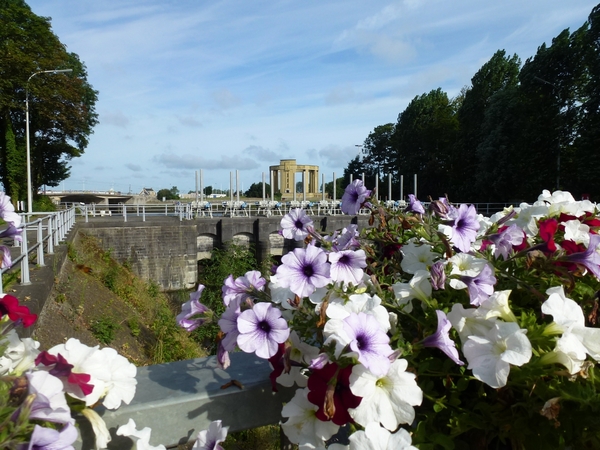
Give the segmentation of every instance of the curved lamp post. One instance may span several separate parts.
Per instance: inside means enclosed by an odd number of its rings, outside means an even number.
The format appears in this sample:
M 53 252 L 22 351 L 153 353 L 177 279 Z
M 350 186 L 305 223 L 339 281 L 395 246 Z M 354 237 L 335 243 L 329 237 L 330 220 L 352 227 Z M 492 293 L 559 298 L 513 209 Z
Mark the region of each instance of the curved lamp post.
M 32 74 L 28 79 L 26 85 L 26 151 L 27 173 L 27 203 L 28 207 L 27 209 L 28 213 L 32 213 L 32 185 L 31 168 L 30 145 L 29 118 L 29 112 L 28 91 L 29 81 L 36 75 L 44 73 L 52 73 L 50 74 L 65 73 L 72 72 L 72 69 L 57 69 L 55 70 L 49 70 L 39 71 Z

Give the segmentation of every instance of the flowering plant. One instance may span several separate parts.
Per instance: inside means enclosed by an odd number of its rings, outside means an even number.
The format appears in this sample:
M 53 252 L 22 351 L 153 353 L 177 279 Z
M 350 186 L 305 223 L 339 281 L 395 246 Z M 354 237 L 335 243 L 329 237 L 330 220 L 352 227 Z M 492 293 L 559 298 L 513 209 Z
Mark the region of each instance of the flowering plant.
M 101 404 L 108 409 L 116 409 L 123 403 L 128 404 L 135 397 L 137 367 L 111 348 L 90 347 L 73 338 L 46 351 L 39 351 L 40 343 L 31 338 L 21 338 L 16 331 L 20 327 L 31 327 L 38 318 L 13 295 L 0 294 L 0 448 L 23 450 L 74 450 L 73 444 L 78 436 L 75 418 L 78 414 L 89 420 L 95 434 L 96 449 L 106 448 L 111 438 L 106 425 L 92 407 Z M 0 237 L 10 237 L 17 240 L 21 240 L 21 217 L 15 213 L 9 198 L 0 191 L 0 217 L 9 226 L 0 233 Z M 200 431 L 193 448 L 197 450 L 223 450 L 219 443 L 224 441 L 228 430 L 222 428 L 220 420 L 211 423 L 208 430 Z M 149 442 L 151 431 L 149 427 L 137 431 L 135 421 L 131 420 L 116 430 L 117 435 L 127 436 L 134 440 L 138 449 L 151 450 L 165 450 L 164 446 L 151 446 Z M 0 262 L 0 267 L 11 267 L 10 248 L 0 246 L 3 258 Z
M 575 200 L 568 192 L 543 192 L 535 203 L 508 208 L 488 218 L 478 214 L 473 205 L 453 205 L 445 198 L 432 201 L 427 208 L 412 195 L 405 211 L 395 211 L 378 204 L 358 179 L 348 186 L 342 199 L 342 210 L 349 215 L 370 209 L 370 226 L 359 232 L 355 224 L 327 236 L 320 234 L 303 210 L 296 209 L 281 220 L 283 237 L 304 241 L 306 245 L 283 256 L 272 274 L 265 276 L 254 270 L 239 278 L 227 277 L 222 290 L 226 311 L 219 320 L 221 331 L 218 358 L 223 367 L 229 364 L 228 353 L 237 348 L 271 361 L 273 387 L 298 385 L 294 398 L 282 408 L 283 429 L 291 441 L 312 449 L 375 449 L 600 448 L 600 401 L 596 362 L 600 360 L 600 332 L 597 321 L 600 281 L 600 218 L 595 203 Z M 177 318 L 188 329 L 199 326 L 208 315 L 200 300 L 202 285 Z M 344 441 L 339 434 L 341 426 L 350 437 Z

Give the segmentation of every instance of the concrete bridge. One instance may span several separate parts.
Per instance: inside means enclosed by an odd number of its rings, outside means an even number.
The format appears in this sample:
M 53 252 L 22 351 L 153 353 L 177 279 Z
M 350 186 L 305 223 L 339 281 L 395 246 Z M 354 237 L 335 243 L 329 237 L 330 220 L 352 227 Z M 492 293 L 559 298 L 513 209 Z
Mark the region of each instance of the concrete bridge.
M 112 190 L 106 191 L 84 191 L 70 190 L 66 191 L 52 190 L 48 190 L 39 193 L 48 197 L 56 204 L 65 203 L 81 203 L 90 204 L 94 203 L 104 205 L 114 205 L 122 203 L 125 203 L 135 197 L 133 194 L 126 194 Z
M 127 223 L 116 217 L 91 218 L 87 223 L 77 222 L 72 233 L 84 233 L 96 237 L 104 250 L 111 250 L 111 255 L 121 263 L 127 261 L 134 272 L 143 279 L 155 281 L 163 290 L 168 291 L 193 288 L 198 281 L 198 260 L 210 258 L 213 248 L 222 248 L 226 243 L 231 242 L 242 245 L 253 245 L 259 262 L 270 255 L 280 256 L 303 243 L 285 239 L 279 233 L 280 217 L 234 217 L 204 218 L 182 221 L 173 217 L 155 217 L 143 223 L 139 218 L 132 218 Z M 339 216 L 312 216 L 316 229 L 321 232 L 329 232 L 346 227 L 352 223 L 358 223 L 359 227 L 367 226 L 368 217 Z

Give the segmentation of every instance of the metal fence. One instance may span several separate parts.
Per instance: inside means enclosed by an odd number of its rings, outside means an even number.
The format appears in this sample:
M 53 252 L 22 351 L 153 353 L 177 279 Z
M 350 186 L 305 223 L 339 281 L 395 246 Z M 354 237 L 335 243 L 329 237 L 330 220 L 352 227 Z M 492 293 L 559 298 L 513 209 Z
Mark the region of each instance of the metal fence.
M 297 208 L 302 208 L 310 215 L 326 216 L 342 214 L 340 201 L 323 200 L 314 202 L 310 201 L 290 201 L 286 202 L 270 201 L 257 201 L 253 202 L 235 201 L 210 202 L 206 201 L 185 203 L 181 202 L 139 205 L 117 204 L 61 204 L 67 208 L 76 208 L 77 214 L 85 217 L 86 222 L 93 217 L 119 217 L 125 222 L 134 217 L 143 221 L 150 217 L 177 217 L 180 221 L 201 218 L 230 217 L 258 217 L 283 216 L 291 210 Z M 473 203 L 478 213 L 489 216 L 508 207 L 511 203 Z M 391 200 L 383 203 L 394 211 L 403 210 L 407 206 L 406 202 Z M 370 214 L 370 209 L 364 208 L 359 211 L 359 215 Z M 424 207 L 428 208 L 429 202 L 423 202 Z
M 55 246 L 65 239 L 69 231 L 75 222 L 76 208 L 69 208 L 58 212 L 46 213 L 42 216 L 38 213 L 28 214 L 22 214 L 22 222 L 19 228 L 22 229 L 22 241 L 13 240 L 13 248 L 11 252 L 12 260 L 12 267 L 1 267 L 0 272 L 0 294 L 2 294 L 2 278 L 5 273 L 19 267 L 21 271 L 21 284 L 30 284 L 29 264 L 30 260 L 34 260 L 38 266 L 45 266 L 45 254 L 53 254 Z

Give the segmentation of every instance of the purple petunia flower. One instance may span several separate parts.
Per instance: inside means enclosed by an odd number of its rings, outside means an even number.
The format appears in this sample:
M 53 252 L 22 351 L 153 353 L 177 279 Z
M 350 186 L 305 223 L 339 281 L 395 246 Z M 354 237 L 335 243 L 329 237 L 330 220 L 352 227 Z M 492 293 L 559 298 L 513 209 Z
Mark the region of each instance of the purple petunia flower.
M 238 346 L 244 351 L 248 353 L 255 353 L 259 357 L 267 359 L 276 354 L 278 349 L 278 344 L 285 342 L 289 338 L 290 330 L 288 324 L 281 316 L 281 311 L 273 306 L 269 303 L 256 303 L 253 308 L 245 311 L 240 314 L 237 320 L 237 327 L 240 333 L 237 339 Z
M 20 447 L 21 450 L 74 450 L 72 444 L 74 443 L 78 436 L 77 428 L 72 424 L 68 422 L 60 431 L 35 425 L 29 443 L 25 444 Z
M 464 365 L 464 362 L 460 361 L 459 355 L 454 342 L 449 336 L 449 331 L 452 326 L 450 321 L 447 318 L 445 313 L 440 310 L 435 310 L 438 318 L 438 326 L 436 331 L 434 334 L 427 337 L 422 341 L 423 346 L 428 347 L 436 347 L 443 351 L 447 355 L 458 365 Z
M 294 208 L 282 218 L 280 223 L 282 230 L 282 234 L 284 238 L 300 241 L 304 239 L 309 233 L 309 232 L 314 226 L 312 219 L 308 216 L 304 210 L 300 208 Z
M 600 255 L 597 250 L 598 245 L 600 245 L 600 235 L 590 233 L 590 240 L 587 248 L 585 252 L 574 253 L 564 258 L 567 260 L 584 266 L 596 276 L 596 278 L 600 279 Z
M 333 280 L 337 282 L 351 283 L 356 286 L 362 282 L 364 272 L 363 268 L 367 267 L 365 251 L 361 249 L 356 251 L 348 250 L 329 253 L 329 260 L 331 264 L 330 273 Z
M 28 373 L 26 375 L 29 385 L 29 394 L 34 394 L 35 397 L 32 403 L 29 418 L 65 424 L 74 422 L 71 416 L 71 411 L 67 403 L 65 396 L 63 382 L 58 378 L 45 371 L 40 370 Z
M 197 316 L 204 314 L 209 309 L 198 300 L 206 286 L 199 284 L 197 291 L 190 294 L 190 300 L 182 304 L 182 312 L 176 317 L 176 321 L 179 326 L 190 332 L 194 330 L 205 323 L 206 318 Z
M 479 306 L 483 301 L 487 300 L 494 291 L 494 286 L 497 281 L 490 266 L 486 264 L 478 275 L 474 277 L 464 276 L 460 277 L 460 279 L 467 287 L 470 299 L 470 305 Z
M 441 260 L 431 265 L 430 270 L 432 288 L 436 290 L 441 290 L 445 289 L 446 274 L 445 273 L 445 262 Z
M 477 232 L 480 227 L 475 207 L 472 205 L 461 204 L 454 214 L 454 223 L 452 226 L 452 232 L 450 240 L 461 252 L 469 252 L 471 248 L 471 245 L 476 239 Z
M 208 429 L 199 432 L 196 440 L 191 450 L 223 450 L 223 447 L 218 444 L 224 442 L 227 436 L 228 427 L 222 429 L 222 424 L 221 420 L 217 420 L 210 423 Z
M 356 249 L 360 247 L 360 243 L 358 240 L 359 234 L 358 229 L 358 225 L 354 224 L 351 224 L 347 227 L 342 229 L 342 231 L 340 232 L 336 230 L 331 236 L 324 236 L 323 239 L 328 242 L 332 242 L 332 248 L 334 251 L 351 250 Z
M 11 238 L 16 241 L 21 242 L 22 242 L 22 229 L 15 227 L 14 223 L 8 223 L 8 228 L 7 228 L 1 232 L 0 233 L 0 238 Z
M 359 312 L 358 314 L 352 313 L 343 320 L 343 330 L 349 340 L 349 348 L 358 355 L 358 361 L 362 364 L 372 373 L 377 376 L 384 376 L 388 371 L 391 364 L 389 357 L 393 352 L 389 344 L 389 338 L 386 333 L 381 327 L 376 317 L 372 315 Z
M 421 214 L 425 214 L 425 210 L 422 204 L 416 197 L 413 193 L 408 195 L 409 199 L 409 203 L 405 211 L 410 212 Z
M 232 275 L 226 278 L 222 290 L 223 302 L 227 307 L 233 299 L 237 299 L 241 302 L 245 301 L 248 296 L 253 297 L 253 293 L 264 290 L 266 282 L 259 271 L 248 271 L 244 276 L 234 279 Z
M 300 297 L 306 297 L 313 293 L 316 289 L 327 285 L 331 281 L 330 276 L 330 267 L 327 261 L 327 254 L 320 248 L 310 245 L 305 249 L 298 248 L 282 257 L 282 264 L 277 268 L 278 281 L 280 286 L 289 288 L 292 292 Z
M 525 237 L 523 230 L 516 225 L 512 225 L 500 233 L 489 236 L 489 240 L 493 242 L 496 247 L 494 253 L 494 257 L 497 258 L 502 255 L 504 260 L 508 260 L 509 254 L 513 249 L 513 246 L 518 246 L 522 244 Z
M 341 200 L 341 209 L 343 213 L 350 215 L 355 215 L 359 213 L 360 208 L 371 194 L 371 191 L 364 186 L 362 180 L 356 179 L 347 186 Z

